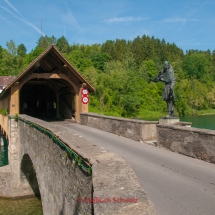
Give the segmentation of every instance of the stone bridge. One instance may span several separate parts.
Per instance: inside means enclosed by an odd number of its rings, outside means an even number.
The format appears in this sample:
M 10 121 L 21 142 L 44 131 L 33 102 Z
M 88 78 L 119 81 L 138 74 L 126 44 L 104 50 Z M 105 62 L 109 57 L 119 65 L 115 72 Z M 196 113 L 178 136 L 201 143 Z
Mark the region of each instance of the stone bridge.
M 9 150 L 9 165 L 0 168 L 0 197 L 17 197 L 31 195 L 35 195 L 42 200 L 43 213 L 48 215 L 73 214 L 156 214 L 154 207 L 148 199 L 136 176 L 130 166 L 122 159 L 117 155 L 111 152 L 105 151 L 82 138 L 68 131 L 63 127 L 25 115 L 19 115 L 19 117 L 10 116 L 8 119 L 8 132 L 7 136 L 9 141 L 8 152 Z M 103 203 L 98 203 L 98 201 L 103 201 Z
M 156 213 L 152 205 L 147 198 L 144 191 L 130 166 L 116 154 L 102 150 L 98 147 L 78 136 L 69 132 L 65 129 L 47 121 L 40 120 L 37 118 L 48 120 L 68 119 L 76 123 L 80 122 L 80 113 L 88 113 L 88 94 L 94 92 L 94 88 L 64 56 L 57 49 L 53 44 L 34 60 L 16 77 L 12 77 L 12 82 L 5 85 L 3 90 L 0 94 L 0 110 L 4 115 L 0 115 L 0 127 L 1 135 L 8 141 L 8 149 L 9 165 L 0 168 L 0 197 L 17 197 L 31 195 L 35 195 L 41 198 L 44 215 L 77 214 L 144 214 L 152 214 Z M 93 204 L 91 200 L 107 202 L 105 203 Z M 3 77 L 3 79 L 8 79 L 10 77 Z M 115 196 L 117 202 L 113 201 Z M 120 197 L 126 198 L 120 200 Z

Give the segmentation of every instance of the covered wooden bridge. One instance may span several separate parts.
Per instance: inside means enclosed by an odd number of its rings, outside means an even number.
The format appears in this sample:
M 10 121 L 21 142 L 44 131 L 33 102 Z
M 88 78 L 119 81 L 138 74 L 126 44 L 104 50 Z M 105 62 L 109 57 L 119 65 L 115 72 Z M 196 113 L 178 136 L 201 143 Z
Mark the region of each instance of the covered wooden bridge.
M 34 61 L 28 65 L 26 69 L 17 76 L 0 94 L 0 109 L 7 109 L 9 114 L 13 115 L 18 114 L 26 114 L 40 118 L 61 118 L 70 119 L 74 118 L 76 121 L 80 121 L 80 112 L 88 112 L 88 104 L 85 100 L 83 103 L 83 89 L 87 92 L 91 92 L 95 91 L 94 87 L 74 68 L 56 48 L 53 44 L 38 57 Z

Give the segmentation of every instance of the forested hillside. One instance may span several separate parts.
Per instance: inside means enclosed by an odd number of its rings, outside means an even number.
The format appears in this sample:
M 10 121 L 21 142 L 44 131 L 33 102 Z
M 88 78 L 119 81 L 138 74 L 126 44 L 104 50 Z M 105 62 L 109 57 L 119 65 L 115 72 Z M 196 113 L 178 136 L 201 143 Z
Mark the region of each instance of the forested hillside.
M 89 110 L 93 112 L 126 117 L 136 117 L 143 118 L 159 116 L 166 113 L 166 104 L 161 98 L 163 87 L 163 83 L 155 83 L 151 82 L 152 78 L 157 75 L 157 72 L 163 68 L 164 61 L 168 60 L 171 64 L 175 72 L 176 80 L 175 92 L 176 96 L 175 103 L 176 110 L 178 115 L 184 115 L 195 114 L 199 111 L 203 110 L 208 111 L 215 108 L 215 50 L 209 50 L 205 51 L 197 50 L 190 50 L 185 53 L 173 43 L 172 45 L 163 39 L 161 40 L 144 35 L 140 38 L 139 36 L 132 41 L 127 41 L 123 39 L 109 40 L 102 44 L 85 45 L 83 44 L 69 44 L 65 37 L 58 38 L 45 36 L 39 38 L 37 43 L 34 49 L 27 53 L 24 43 L 16 45 L 12 39 L 6 43 L 7 49 L 0 47 L 0 75 L 17 75 L 34 59 L 42 53 L 50 44 L 54 44 L 64 55 L 86 78 L 96 88 L 96 92 L 90 95 L 90 101 Z

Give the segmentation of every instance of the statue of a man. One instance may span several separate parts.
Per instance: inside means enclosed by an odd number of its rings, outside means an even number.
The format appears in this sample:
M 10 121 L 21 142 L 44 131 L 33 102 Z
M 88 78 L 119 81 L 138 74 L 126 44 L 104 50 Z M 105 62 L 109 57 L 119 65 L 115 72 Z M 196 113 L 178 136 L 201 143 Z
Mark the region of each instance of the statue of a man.
M 166 101 L 167 105 L 167 110 L 168 112 L 166 118 L 169 118 L 174 117 L 174 97 L 175 99 L 174 90 L 175 80 L 173 68 L 172 67 L 168 61 L 165 61 L 164 63 L 164 67 L 162 71 L 159 71 L 158 75 L 152 80 L 155 82 L 161 81 L 164 82 L 164 89 L 162 97 L 163 100 Z

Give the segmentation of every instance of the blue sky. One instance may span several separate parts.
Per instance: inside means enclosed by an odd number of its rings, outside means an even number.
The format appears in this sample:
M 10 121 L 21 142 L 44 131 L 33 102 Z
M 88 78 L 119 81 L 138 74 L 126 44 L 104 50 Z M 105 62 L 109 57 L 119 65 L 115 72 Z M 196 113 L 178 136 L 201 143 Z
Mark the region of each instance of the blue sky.
M 6 42 L 13 39 L 16 45 L 23 43 L 26 47 L 28 52 L 35 48 L 37 40 L 41 35 L 41 19 L 42 21 L 42 34 L 50 36 L 54 35 L 57 38 L 65 36 L 70 44 L 76 43 L 83 44 L 103 43 L 107 40 L 123 39 L 132 40 L 138 36 L 145 34 L 156 38 L 163 39 L 167 42 L 174 43 L 185 51 L 191 49 L 205 50 L 210 49 L 211 51 L 215 50 L 215 0 L 121 0 L 0 0 L 0 45 L 6 49 Z

